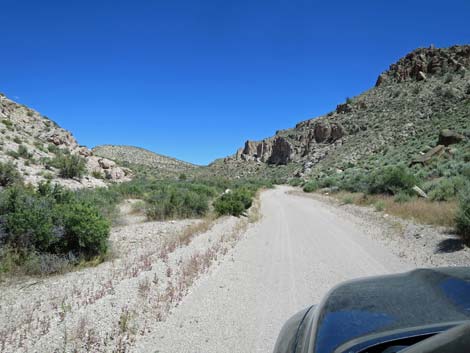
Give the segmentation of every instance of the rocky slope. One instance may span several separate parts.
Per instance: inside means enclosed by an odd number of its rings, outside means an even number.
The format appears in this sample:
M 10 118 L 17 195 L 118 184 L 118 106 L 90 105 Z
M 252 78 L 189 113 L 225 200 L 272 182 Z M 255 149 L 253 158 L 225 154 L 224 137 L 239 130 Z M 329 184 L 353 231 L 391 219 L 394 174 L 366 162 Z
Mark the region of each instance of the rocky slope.
M 73 188 L 104 186 L 108 182 L 120 182 L 130 180 L 133 174 L 129 169 L 120 167 L 114 162 L 108 159 L 96 156 L 86 146 L 80 146 L 70 132 L 60 127 L 53 121 L 33 110 L 9 99 L 0 94 L 0 162 L 5 163 L 10 162 L 14 164 L 23 177 L 25 182 L 35 185 L 44 180 L 50 180 L 68 187 Z M 59 154 L 64 155 L 80 155 L 86 163 L 85 174 L 82 178 L 68 179 L 60 178 L 58 170 L 49 163 Z
M 374 88 L 337 106 L 335 110 L 325 115 L 298 123 L 294 128 L 277 131 L 276 135 L 260 141 L 249 141 L 232 156 L 213 162 L 210 168 L 218 174 L 245 176 L 258 176 L 295 175 L 305 177 L 314 174 L 336 171 L 341 172 L 346 169 L 374 164 L 372 160 L 384 159 L 409 163 L 436 146 L 440 131 L 446 128 L 467 141 L 470 129 L 470 44 L 442 49 L 437 49 L 433 47 L 418 49 L 405 56 L 380 75 Z M 282 164 L 284 168 L 272 168 Z
M 92 150 L 95 155 L 110 159 L 115 161 L 122 165 L 126 165 L 140 174 L 151 174 L 161 176 L 177 176 L 197 168 L 197 166 L 174 158 L 158 154 L 148 150 L 139 147 L 118 145 L 104 145 L 94 147 Z

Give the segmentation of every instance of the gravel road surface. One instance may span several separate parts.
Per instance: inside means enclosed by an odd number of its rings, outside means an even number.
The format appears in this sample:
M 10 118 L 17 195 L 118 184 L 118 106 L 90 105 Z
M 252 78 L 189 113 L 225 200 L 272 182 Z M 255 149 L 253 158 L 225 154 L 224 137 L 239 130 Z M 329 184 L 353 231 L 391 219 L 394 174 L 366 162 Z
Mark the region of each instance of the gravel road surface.
M 297 311 L 320 300 L 331 287 L 344 280 L 365 276 L 407 271 L 412 266 L 366 235 L 366 231 L 346 217 L 340 217 L 319 201 L 287 193 L 288 187 L 281 187 L 262 193 L 261 221 L 249 229 L 246 235 L 220 265 L 216 267 L 193 287 L 192 291 L 172 313 L 159 329 L 139 340 L 133 350 L 139 352 L 182 353 L 234 353 L 271 352 L 278 333 L 284 321 Z

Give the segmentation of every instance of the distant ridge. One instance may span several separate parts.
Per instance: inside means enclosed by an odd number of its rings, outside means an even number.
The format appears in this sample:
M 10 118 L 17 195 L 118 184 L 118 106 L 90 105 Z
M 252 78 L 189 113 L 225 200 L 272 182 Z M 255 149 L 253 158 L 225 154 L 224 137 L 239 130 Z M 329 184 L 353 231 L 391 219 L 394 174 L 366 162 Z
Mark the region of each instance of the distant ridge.
M 93 148 L 92 150 L 95 155 L 113 160 L 119 163 L 127 166 L 133 169 L 145 167 L 144 169 L 152 174 L 157 174 L 161 176 L 168 176 L 186 172 L 193 169 L 199 167 L 188 162 L 182 161 L 175 158 L 159 154 L 143 148 L 139 147 L 123 145 L 101 145 Z

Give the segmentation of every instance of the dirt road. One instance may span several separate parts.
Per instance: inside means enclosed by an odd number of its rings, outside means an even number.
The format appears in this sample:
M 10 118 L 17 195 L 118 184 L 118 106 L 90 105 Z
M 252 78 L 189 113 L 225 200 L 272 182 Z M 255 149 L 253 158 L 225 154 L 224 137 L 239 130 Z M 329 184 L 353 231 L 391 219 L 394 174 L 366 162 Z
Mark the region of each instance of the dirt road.
M 158 330 L 138 341 L 134 352 L 188 353 L 259 352 L 271 352 L 278 333 L 284 321 L 298 310 L 317 302 L 332 286 L 344 280 L 365 276 L 403 271 L 412 268 L 379 244 L 364 235 L 364 231 L 355 223 L 334 213 L 317 201 L 287 193 L 288 188 L 282 187 L 262 193 L 262 220 L 251 228 L 229 256 L 207 276 L 199 281 L 192 291 L 174 311 Z

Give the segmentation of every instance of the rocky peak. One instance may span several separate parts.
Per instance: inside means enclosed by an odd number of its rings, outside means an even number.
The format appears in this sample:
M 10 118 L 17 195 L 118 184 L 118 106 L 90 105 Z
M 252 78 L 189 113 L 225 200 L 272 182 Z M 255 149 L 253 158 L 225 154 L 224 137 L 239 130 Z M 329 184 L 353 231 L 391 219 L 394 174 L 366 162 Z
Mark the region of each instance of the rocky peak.
M 396 63 L 392 64 L 389 69 L 381 74 L 377 79 L 376 86 L 394 82 L 400 82 L 408 80 L 422 81 L 427 79 L 431 75 L 441 75 L 449 73 L 465 71 L 470 69 L 470 45 L 463 45 L 440 49 L 432 47 L 417 49 L 403 57 Z

